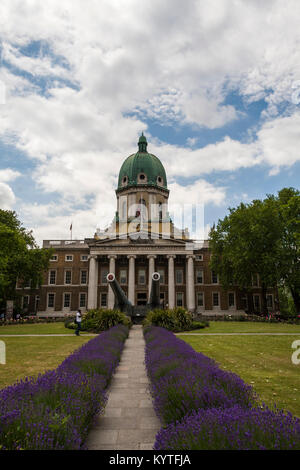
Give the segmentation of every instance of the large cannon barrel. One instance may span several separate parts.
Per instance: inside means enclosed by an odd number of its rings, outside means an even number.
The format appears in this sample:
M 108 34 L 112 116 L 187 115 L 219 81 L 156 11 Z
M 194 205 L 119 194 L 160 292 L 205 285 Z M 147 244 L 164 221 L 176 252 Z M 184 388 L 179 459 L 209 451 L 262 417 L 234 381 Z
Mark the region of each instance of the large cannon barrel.
M 149 309 L 159 308 L 161 307 L 160 292 L 160 275 L 157 271 L 152 274 L 152 280 L 151 285 L 150 296 L 148 304 Z
M 115 297 L 114 309 L 118 309 L 130 316 L 132 315 L 132 310 L 133 308 L 131 303 L 127 298 L 125 294 L 115 277 L 115 273 L 109 273 L 106 278 L 114 293 Z

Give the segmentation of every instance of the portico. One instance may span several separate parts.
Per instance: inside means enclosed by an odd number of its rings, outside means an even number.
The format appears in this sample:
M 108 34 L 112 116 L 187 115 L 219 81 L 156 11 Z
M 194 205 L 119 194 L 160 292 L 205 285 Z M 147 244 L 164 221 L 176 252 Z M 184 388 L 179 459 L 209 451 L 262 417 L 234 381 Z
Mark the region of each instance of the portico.
M 189 310 L 193 311 L 195 307 L 194 270 L 194 256 L 185 249 L 184 245 L 181 241 L 179 246 L 167 246 L 163 246 L 167 242 L 161 239 L 149 244 L 145 239 L 143 243 L 131 242 L 129 246 L 120 245 L 117 240 L 109 242 L 96 242 L 94 247 L 91 246 L 91 252 L 89 270 L 89 282 L 88 286 L 89 300 L 88 308 L 99 308 L 99 289 L 104 289 L 100 274 L 102 268 L 115 274 L 117 279 L 121 286 L 125 291 L 132 305 L 137 305 L 137 293 L 146 292 L 146 300 L 149 300 L 152 276 L 153 272 L 160 269 L 164 273 L 162 287 L 162 293 L 165 305 L 173 309 L 176 305 L 176 286 L 175 273 L 176 259 L 180 264 L 180 269 L 184 268 L 187 274 L 178 285 L 183 292 L 185 287 L 187 294 L 186 299 Z M 110 286 L 107 286 L 107 308 L 113 308 L 114 302 L 114 296 Z M 126 271 L 126 276 L 127 282 L 122 282 L 120 278 L 120 270 Z M 128 261 L 124 265 L 124 259 Z M 187 263 L 187 269 L 184 267 Z M 136 243 L 138 246 L 133 247 Z

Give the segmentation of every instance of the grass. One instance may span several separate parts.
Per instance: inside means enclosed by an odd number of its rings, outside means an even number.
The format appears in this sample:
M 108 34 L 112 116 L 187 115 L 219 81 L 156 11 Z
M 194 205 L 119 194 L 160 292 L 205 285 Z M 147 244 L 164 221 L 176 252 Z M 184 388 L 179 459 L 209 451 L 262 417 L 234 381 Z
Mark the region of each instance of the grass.
M 0 339 L 2 335 L 14 335 L 49 334 L 61 334 L 74 335 L 74 330 L 65 327 L 63 322 L 57 322 L 55 323 L 26 324 L 2 326 L 0 326 Z M 81 332 L 82 335 L 89 334 L 85 332 Z
M 276 323 L 254 322 L 223 321 L 209 321 L 210 326 L 207 328 L 196 330 L 191 331 L 190 333 L 199 333 L 203 334 L 212 333 L 259 333 L 265 332 L 288 333 L 296 333 L 300 334 L 300 325 L 294 325 L 283 323 Z
M 63 322 L 57 322 L 55 323 L 51 323 L 29 324 L 12 325 L 4 326 L 0 326 L 0 338 L 2 334 L 3 335 L 18 334 L 22 335 L 27 334 L 74 334 L 74 331 L 69 329 L 65 328 Z
M 291 360 L 291 356 L 294 350 L 290 346 L 295 339 L 300 339 L 300 327 L 291 325 L 266 324 L 211 322 L 211 326 L 206 332 L 245 332 L 249 331 L 264 332 L 294 332 L 296 336 L 197 336 L 179 336 L 196 350 L 216 360 L 222 368 L 236 373 L 246 382 L 251 384 L 260 397 L 262 401 L 271 407 L 276 403 L 278 407 L 289 411 L 300 418 L 300 365 L 294 365 Z
M 27 376 L 37 376 L 38 374 L 47 370 L 56 368 L 65 358 L 84 343 L 92 338 L 83 336 L 77 337 L 75 335 L 72 337 L 22 337 L 2 338 L 6 346 L 6 365 L 0 364 L 0 388 L 10 385 Z M 12 326 L 15 330 L 23 327 L 46 326 L 46 325 L 21 325 L 16 327 Z M 50 327 L 57 326 L 51 324 Z

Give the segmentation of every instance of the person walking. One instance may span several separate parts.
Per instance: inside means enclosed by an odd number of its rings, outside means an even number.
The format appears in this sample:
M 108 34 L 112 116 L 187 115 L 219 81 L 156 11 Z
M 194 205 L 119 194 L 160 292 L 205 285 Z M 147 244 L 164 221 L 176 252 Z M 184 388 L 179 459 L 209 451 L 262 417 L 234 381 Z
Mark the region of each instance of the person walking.
M 76 331 L 75 329 L 75 333 L 78 337 L 80 335 L 81 325 L 82 318 L 81 311 L 79 308 L 76 314 L 76 317 L 75 322 L 77 326 Z

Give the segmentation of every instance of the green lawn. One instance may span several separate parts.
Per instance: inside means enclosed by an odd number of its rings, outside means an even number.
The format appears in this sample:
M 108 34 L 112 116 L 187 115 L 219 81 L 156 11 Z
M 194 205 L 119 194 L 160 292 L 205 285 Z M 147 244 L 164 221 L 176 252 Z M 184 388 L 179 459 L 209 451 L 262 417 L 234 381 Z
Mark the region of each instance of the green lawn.
M 0 365 L 0 389 L 6 386 L 14 383 L 19 379 L 29 376 L 37 376 L 38 374 L 47 370 L 56 368 L 65 358 L 84 343 L 90 340 L 92 337 L 74 336 L 70 337 L 22 337 L 2 338 L 6 346 L 6 365 Z M 13 328 L 20 328 L 24 325 L 22 325 Z
M 210 321 L 210 326 L 207 328 L 191 331 L 194 333 L 196 332 L 205 334 L 210 333 L 235 333 L 258 332 L 296 333 L 300 333 L 300 325 L 294 325 L 282 323 L 249 322 L 227 321 Z
M 12 325 L 4 326 L 0 326 L 0 335 L 17 334 L 23 335 L 26 334 L 70 334 L 74 333 L 73 330 L 68 329 L 64 327 L 64 322 L 58 322 L 54 323 L 28 324 Z
M 295 331 L 295 336 L 192 336 L 179 336 L 196 350 L 216 360 L 222 368 L 236 373 L 246 382 L 252 385 L 261 398 L 270 407 L 276 402 L 277 406 L 285 409 L 300 417 L 300 365 L 294 365 L 291 361 L 292 350 L 291 345 L 295 339 L 300 339 L 300 326 L 269 324 L 235 323 L 212 322 L 210 327 L 205 331 L 216 332 L 230 332 L 263 331 L 290 332 Z

